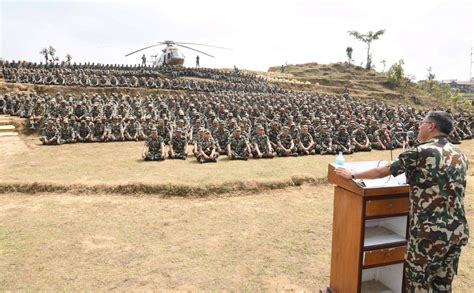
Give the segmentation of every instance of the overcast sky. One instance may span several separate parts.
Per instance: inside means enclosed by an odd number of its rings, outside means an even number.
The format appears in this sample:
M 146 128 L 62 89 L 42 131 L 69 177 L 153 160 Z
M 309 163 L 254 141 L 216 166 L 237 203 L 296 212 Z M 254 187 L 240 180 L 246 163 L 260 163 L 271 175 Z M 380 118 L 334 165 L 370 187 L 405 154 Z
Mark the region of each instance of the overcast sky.
M 216 56 L 212 58 L 201 55 L 201 67 L 234 67 L 266 71 L 271 66 L 312 62 L 327 63 L 346 61 L 346 47 L 351 46 L 356 65 L 365 62 L 366 45 L 349 36 L 347 30 L 367 31 L 371 30 L 386 29 L 386 33 L 372 44 L 373 61 L 378 70 L 382 70 L 381 60 L 386 60 L 388 66 L 404 58 L 406 72 L 420 79 L 425 79 L 427 67 L 432 67 L 437 79 L 469 79 L 470 51 L 473 44 L 473 17 L 474 1 L 252 1 L 181 1 L 177 0 L 157 1 L 10 1 L 0 0 L 0 43 L 0 59 L 13 60 L 44 61 L 39 52 L 44 46 L 53 45 L 62 60 L 68 52 L 76 62 L 123 63 L 140 63 L 141 52 L 125 58 L 125 54 L 159 41 L 168 40 L 203 43 L 232 48 L 232 51 L 201 47 L 197 48 Z M 186 66 L 194 66 L 197 53 L 185 50 Z M 160 51 L 151 49 L 143 52 L 148 56 Z

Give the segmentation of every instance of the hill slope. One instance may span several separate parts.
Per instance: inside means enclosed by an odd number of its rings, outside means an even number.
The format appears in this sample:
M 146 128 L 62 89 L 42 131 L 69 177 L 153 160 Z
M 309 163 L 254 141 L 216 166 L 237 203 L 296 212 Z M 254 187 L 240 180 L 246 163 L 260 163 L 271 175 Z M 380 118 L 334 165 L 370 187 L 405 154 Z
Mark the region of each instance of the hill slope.
M 322 93 L 335 94 L 343 94 L 345 85 L 347 85 L 352 95 L 363 98 L 371 98 L 380 99 L 389 102 L 402 103 L 406 103 L 431 107 L 434 106 L 439 106 L 440 102 L 438 101 L 427 92 L 417 86 L 415 83 L 409 82 L 404 86 L 394 89 L 389 88 L 388 84 L 388 80 L 385 73 L 377 72 L 373 70 L 366 70 L 359 66 L 349 65 L 346 63 L 322 64 L 314 63 L 306 63 L 308 64 L 291 65 L 285 66 L 285 73 L 281 73 L 281 66 L 270 67 L 268 71 L 270 75 L 282 78 L 293 79 L 304 82 L 309 81 L 312 85 L 308 87 L 308 90 L 314 90 Z

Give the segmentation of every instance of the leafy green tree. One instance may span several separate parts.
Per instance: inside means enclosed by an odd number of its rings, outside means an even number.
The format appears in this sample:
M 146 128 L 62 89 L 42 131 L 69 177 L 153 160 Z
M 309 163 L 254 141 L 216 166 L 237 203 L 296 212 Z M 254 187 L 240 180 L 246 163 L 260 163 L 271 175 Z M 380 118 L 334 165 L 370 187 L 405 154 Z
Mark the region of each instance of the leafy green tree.
M 385 33 L 385 29 L 383 29 L 375 32 L 371 31 L 367 32 L 368 33 L 363 34 L 357 31 L 348 31 L 349 34 L 358 40 L 364 42 L 367 46 L 367 59 L 366 68 L 369 69 L 373 66 L 372 65 L 371 63 L 372 59 L 370 54 L 370 50 L 372 41 L 380 39 L 378 38 Z
M 51 56 L 50 61 L 52 65 L 56 60 L 57 62 L 57 57 L 55 57 L 56 51 L 56 49 L 54 47 L 50 46 L 49 45 L 48 50 L 48 51 L 50 58 Z
M 427 78 L 428 81 L 433 81 L 435 78 L 435 74 L 432 73 L 432 68 L 431 66 L 427 68 L 428 73 Z
M 403 80 L 404 76 L 404 71 L 403 64 L 404 66 L 404 62 L 401 58 L 398 63 L 393 64 L 387 72 L 387 77 L 389 81 L 389 83 L 391 87 L 395 87 L 400 86 Z
M 71 63 L 72 57 L 69 53 L 68 54 L 67 53 L 65 57 L 66 59 L 66 63 L 69 64 Z
M 45 59 L 45 63 L 47 64 L 49 59 L 49 53 L 47 48 L 43 48 L 40 52 L 41 56 L 42 54 Z
M 351 47 L 347 47 L 346 50 L 346 54 L 348 59 L 348 63 L 351 64 L 352 64 L 353 59 L 352 58 L 353 48 Z

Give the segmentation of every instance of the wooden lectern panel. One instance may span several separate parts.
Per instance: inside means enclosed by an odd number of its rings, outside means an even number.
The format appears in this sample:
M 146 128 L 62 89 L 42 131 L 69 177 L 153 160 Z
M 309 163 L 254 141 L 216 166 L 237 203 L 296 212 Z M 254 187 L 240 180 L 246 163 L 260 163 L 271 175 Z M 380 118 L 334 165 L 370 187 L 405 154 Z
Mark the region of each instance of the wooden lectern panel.
M 406 250 L 406 246 L 399 246 L 399 247 L 380 249 L 368 251 L 364 251 L 363 263 L 364 269 L 369 267 L 385 265 L 389 264 L 400 263 L 404 261 L 404 255 Z
M 404 196 L 405 197 L 392 198 L 381 200 L 368 200 L 366 204 L 366 217 L 378 216 L 382 216 L 400 214 L 408 213 L 408 209 L 409 203 L 408 197 Z
M 339 187 L 335 187 L 333 221 L 331 268 L 330 287 L 337 292 L 358 292 L 360 280 L 361 238 L 363 226 L 362 203 L 360 196 L 352 192 Z
M 359 181 L 345 179 L 335 174 L 336 165 L 328 164 L 328 181 L 336 185 L 334 195 L 330 288 L 337 293 L 365 293 L 369 284 L 380 284 L 386 290 L 397 293 L 403 292 L 403 261 L 406 248 L 406 240 L 409 203 L 408 198 L 409 186 L 398 178 L 388 177 L 382 180 L 364 181 L 364 185 Z M 360 171 L 379 165 L 380 162 L 362 162 L 346 163 L 344 167 L 356 171 Z

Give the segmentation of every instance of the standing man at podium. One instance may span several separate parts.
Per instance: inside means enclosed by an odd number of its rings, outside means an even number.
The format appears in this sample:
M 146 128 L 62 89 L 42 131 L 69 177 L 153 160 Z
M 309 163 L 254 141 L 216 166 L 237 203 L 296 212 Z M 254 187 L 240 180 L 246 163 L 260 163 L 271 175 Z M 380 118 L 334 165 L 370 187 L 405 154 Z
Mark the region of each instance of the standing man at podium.
M 448 137 L 453 129 L 453 121 L 449 114 L 443 111 L 431 111 L 418 125 L 419 130 L 418 139 L 421 143 L 400 154 L 398 158 L 389 164 L 357 173 L 347 169 L 341 168 L 336 169 L 337 174 L 347 179 L 372 179 L 385 177 L 391 175 L 395 176 L 405 173 L 410 189 L 409 200 L 410 204 L 409 215 L 409 236 L 405 258 L 406 292 L 452 292 L 451 286 L 454 276 L 457 272 L 457 268 L 462 246 L 467 244 L 469 236 L 468 224 L 465 216 L 464 199 L 466 184 L 466 173 L 468 168 L 467 157 L 461 150 L 449 142 Z

